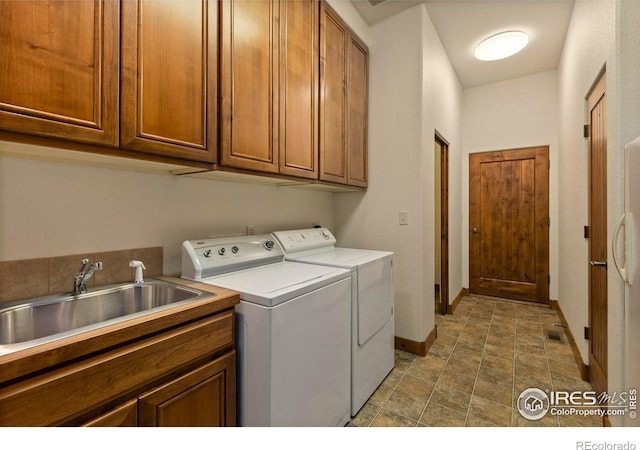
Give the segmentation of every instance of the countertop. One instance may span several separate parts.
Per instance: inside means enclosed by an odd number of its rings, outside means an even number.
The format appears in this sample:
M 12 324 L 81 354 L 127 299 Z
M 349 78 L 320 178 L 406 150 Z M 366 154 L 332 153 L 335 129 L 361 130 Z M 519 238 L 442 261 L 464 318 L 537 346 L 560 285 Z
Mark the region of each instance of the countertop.
M 86 356 L 163 332 L 184 324 L 234 307 L 239 301 L 239 293 L 232 291 L 201 283 L 168 276 L 162 276 L 154 278 L 198 289 L 215 294 L 215 296 L 146 315 L 48 343 L 0 356 L 0 386 L 17 379 L 62 365 Z

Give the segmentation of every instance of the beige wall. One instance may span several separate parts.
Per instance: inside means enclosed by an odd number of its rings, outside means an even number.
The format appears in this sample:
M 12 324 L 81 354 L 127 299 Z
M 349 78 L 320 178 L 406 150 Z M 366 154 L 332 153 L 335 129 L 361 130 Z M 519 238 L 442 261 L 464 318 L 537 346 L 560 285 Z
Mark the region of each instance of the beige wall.
M 418 5 L 369 28 L 370 67 L 369 92 L 369 188 L 366 193 L 335 194 L 336 227 L 338 242 L 345 246 L 390 250 L 394 252 L 395 326 L 396 335 L 413 341 L 423 341 L 434 326 L 434 192 L 433 177 L 434 171 L 433 142 L 436 129 L 451 145 L 451 233 L 458 236 L 461 211 L 459 199 L 460 111 L 461 89 L 424 6 Z M 454 298 L 462 287 L 460 254 L 456 240 L 452 240 L 450 280 L 450 291 Z M 408 211 L 409 225 L 399 225 L 399 211 Z
M 0 260 L 4 261 L 144 247 L 160 246 L 164 248 L 164 271 L 168 274 L 180 274 L 180 247 L 183 240 L 217 235 L 244 234 L 248 225 L 254 225 L 257 233 L 287 228 L 308 227 L 315 223 L 333 227 L 333 194 L 292 188 L 206 180 L 163 174 L 103 168 L 60 162 L 38 161 L 0 156 Z M 0 151 L 14 151 L 20 145 L 0 141 Z

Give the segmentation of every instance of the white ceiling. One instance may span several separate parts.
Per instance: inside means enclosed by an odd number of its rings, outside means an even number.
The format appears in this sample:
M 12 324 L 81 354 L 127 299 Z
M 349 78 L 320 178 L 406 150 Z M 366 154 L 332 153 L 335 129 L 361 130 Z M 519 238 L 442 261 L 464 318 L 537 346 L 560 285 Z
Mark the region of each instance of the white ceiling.
M 374 6 L 367 0 L 351 0 L 358 11 L 369 24 L 374 24 L 419 3 L 425 3 L 432 22 L 446 51 L 463 88 L 468 88 L 555 69 L 558 66 L 575 0 L 509 0 L 491 1 L 475 0 L 471 1 L 449 0 L 406 1 L 398 0 L 388 0 L 378 3 Z M 521 53 L 500 61 L 486 62 L 476 60 L 473 55 L 475 46 L 485 38 L 502 31 L 519 30 L 529 33 L 529 44 Z

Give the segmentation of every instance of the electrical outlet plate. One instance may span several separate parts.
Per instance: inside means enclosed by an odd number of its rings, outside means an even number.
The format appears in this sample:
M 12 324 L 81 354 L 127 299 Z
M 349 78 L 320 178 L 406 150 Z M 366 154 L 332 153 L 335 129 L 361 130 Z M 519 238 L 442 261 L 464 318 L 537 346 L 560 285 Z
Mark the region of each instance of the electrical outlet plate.
M 408 212 L 406 211 L 399 211 L 399 224 L 402 225 L 408 225 Z
M 247 225 L 246 228 L 246 234 L 249 235 L 255 235 L 255 225 Z

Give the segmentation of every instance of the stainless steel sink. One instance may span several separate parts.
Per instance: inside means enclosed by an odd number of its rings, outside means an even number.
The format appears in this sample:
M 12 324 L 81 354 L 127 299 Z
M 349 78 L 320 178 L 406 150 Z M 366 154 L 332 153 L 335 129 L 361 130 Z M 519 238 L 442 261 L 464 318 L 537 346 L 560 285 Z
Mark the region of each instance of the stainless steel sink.
M 15 351 L 137 317 L 181 304 L 215 296 L 215 294 L 162 281 L 155 280 L 137 284 L 129 283 L 96 290 L 77 295 L 69 294 L 45 297 L 11 304 L 0 309 L 0 355 Z

